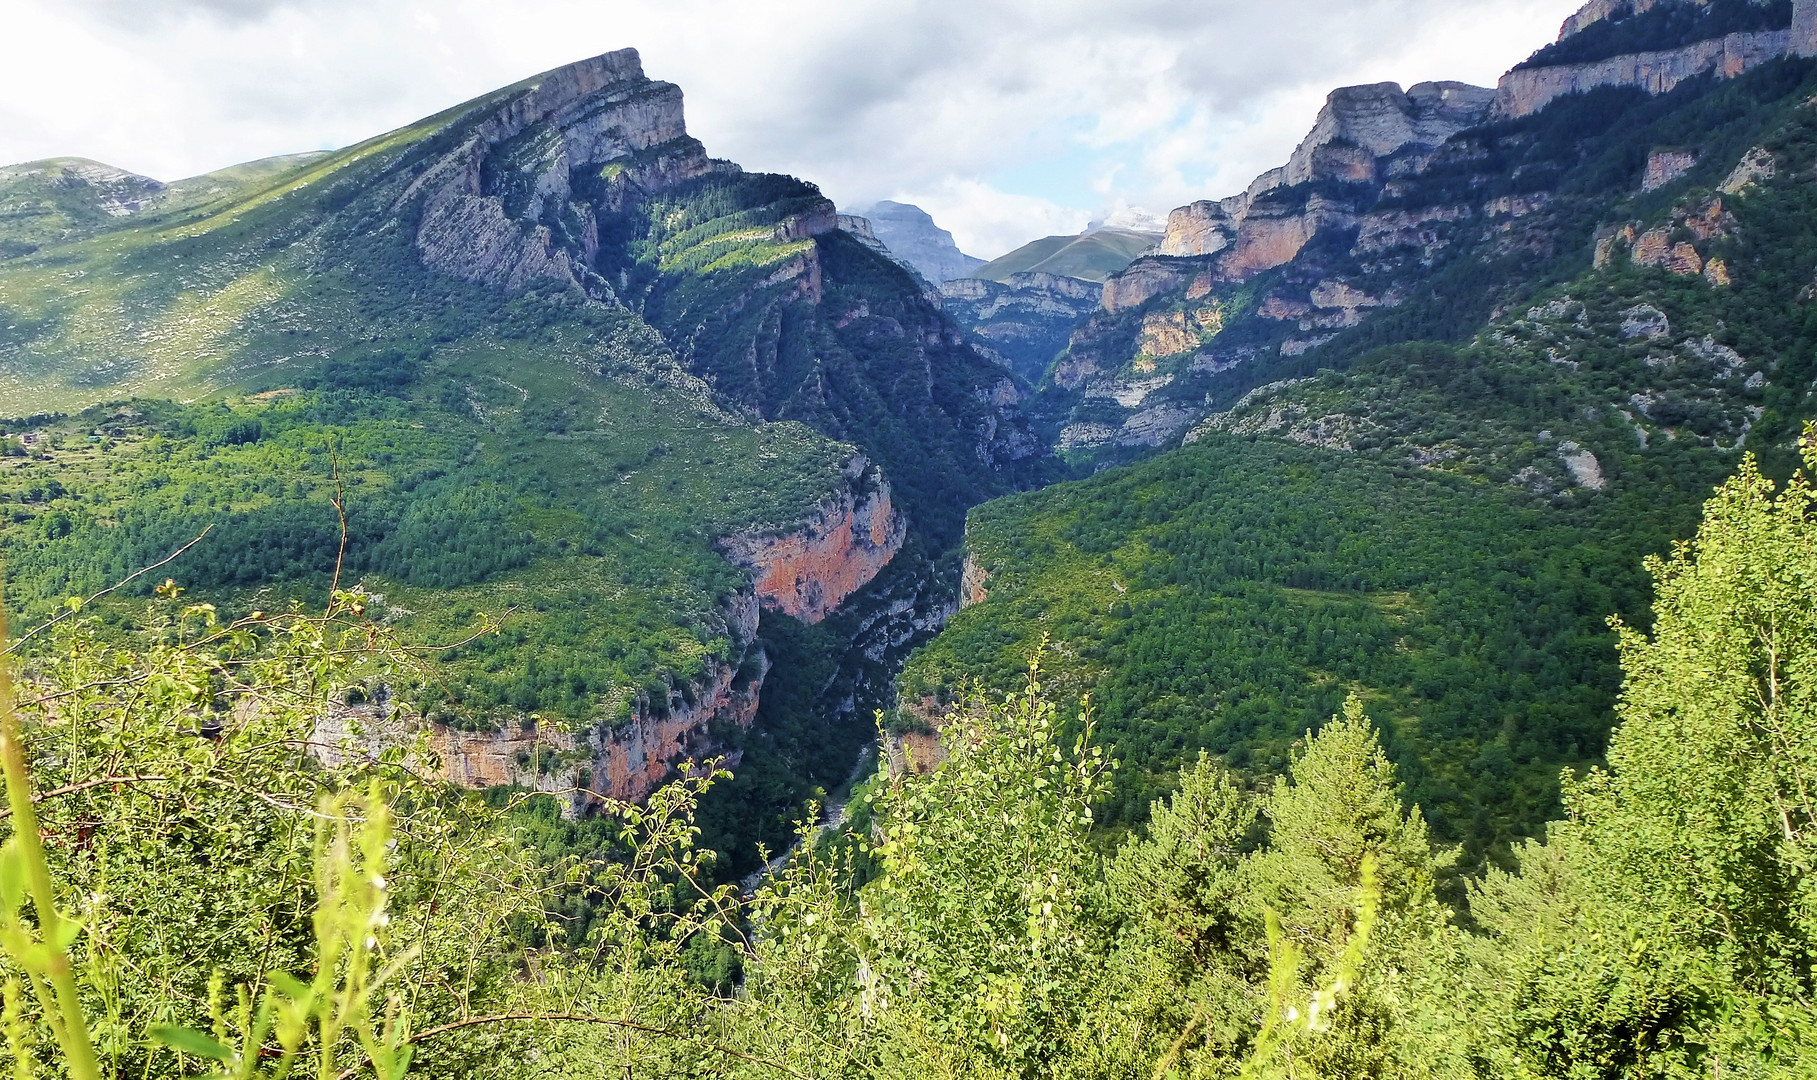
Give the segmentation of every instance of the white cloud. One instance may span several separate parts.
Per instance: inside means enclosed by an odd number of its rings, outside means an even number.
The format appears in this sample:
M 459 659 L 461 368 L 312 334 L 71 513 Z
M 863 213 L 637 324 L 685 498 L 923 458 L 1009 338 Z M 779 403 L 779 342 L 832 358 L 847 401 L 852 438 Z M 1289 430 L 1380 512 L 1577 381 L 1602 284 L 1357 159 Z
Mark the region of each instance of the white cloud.
M 0 0 L 0 162 L 74 153 L 167 179 L 271 154 L 347 144 L 580 56 L 636 45 L 650 74 L 684 86 L 691 128 L 717 156 L 814 180 L 844 205 L 896 197 L 920 203 L 980 256 L 1122 204 L 1161 210 L 1196 197 L 1229 193 L 1288 155 L 1331 87 L 1366 81 L 1455 78 L 1484 83 L 1549 39 L 1578 0 L 1128 0 L 1115 4 L 1064 0 L 524 0 Z M 1034 162 L 1041 186 L 1020 191 L 1005 175 L 1027 180 Z

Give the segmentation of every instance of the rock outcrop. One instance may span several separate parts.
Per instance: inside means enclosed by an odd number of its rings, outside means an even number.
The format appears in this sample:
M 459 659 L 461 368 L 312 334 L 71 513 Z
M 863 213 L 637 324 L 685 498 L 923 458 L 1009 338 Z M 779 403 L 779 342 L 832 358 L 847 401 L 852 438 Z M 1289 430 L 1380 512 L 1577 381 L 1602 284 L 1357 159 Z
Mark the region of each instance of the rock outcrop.
M 1560 96 L 1603 87 L 1635 87 L 1652 94 L 1667 93 L 1686 80 L 1706 74 L 1729 79 L 1793 51 L 1791 30 L 1775 30 L 1732 34 L 1670 50 L 1623 55 L 1586 63 L 1514 69 L 1501 79 L 1495 97 L 1495 116 L 1514 119 L 1535 113 Z
M 1736 217 L 1726 209 L 1723 195 L 1713 195 L 1692 204 L 1676 206 L 1667 220 L 1643 230 L 1642 223 L 1630 222 L 1597 237 L 1594 264 L 1599 269 L 1624 252 L 1636 264 L 1660 268 L 1685 276 L 1704 273 L 1712 263 L 1717 268 L 1706 275 L 1713 286 L 1729 284 L 1727 270 L 1720 260 L 1710 260 L 1707 255 L 1710 242 L 1734 235 L 1738 227 Z
M 808 519 L 789 530 L 734 536 L 720 541 L 720 548 L 735 562 L 753 572 L 755 593 L 762 603 L 811 624 L 823 620 L 849 596 L 870 582 L 894 558 L 906 537 L 907 521 L 892 505 L 890 486 L 880 471 L 862 456 L 854 456 L 844 466 L 845 483 L 836 495 L 822 502 Z
M 712 733 L 727 724 L 746 728 L 754 721 L 768 661 L 756 640 L 758 600 L 747 591 L 729 599 L 724 614 L 734 655 L 708 658 L 704 674 L 687 683 L 665 680 L 666 692 L 658 696 L 638 695 L 625 720 L 572 728 L 526 715 L 496 730 L 468 730 L 424 721 L 413 711 L 392 702 L 383 687 L 372 699 L 355 704 L 334 704 L 318 724 L 310 745 L 320 759 L 333 765 L 355 755 L 375 756 L 388 749 L 403 748 L 420 767 L 431 768 L 454 784 L 471 789 L 507 785 L 558 795 L 568 816 L 584 814 L 597 800 L 641 801 L 688 762 L 703 763 L 724 750 Z
M 1674 149 L 1661 149 L 1650 152 L 1642 181 L 1642 190 L 1649 192 L 1672 183 L 1690 171 L 1696 165 L 1697 155 L 1694 151 Z
M 1335 90 L 1287 162 L 1260 175 L 1239 194 L 1189 203 L 1171 212 L 1159 246 L 1106 281 L 1099 309 L 1078 324 L 1049 373 L 1054 386 L 1081 395 L 1060 427 L 1060 449 L 1140 445 L 1171 438 L 1174 410 L 1217 410 L 1254 378 L 1240 368 L 1313 354 L 1377 311 L 1402 304 L 1435 268 L 1473 247 L 1488 261 L 1520 252 L 1548 257 L 1587 238 L 1559 235 L 1560 206 L 1580 196 L 1555 189 L 1545 177 L 1572 166 L 1563 154 L 1537 161 L 1533 125 L 1517 122 L 1565 94 L 1618 85 L 1659 95 L 1695 77 L 1733 78 L 1779 56 L 1817 54 L 1817 0 L 1795 0 L 1789 27 L 1774 25 L 1784 7 L 1685 14 L 1651 9 L 1697 0 L 1592 0 L 1562 27 L 1560 40 L 1505 76 L 1495 91 L 1458 83 L 1374 84 Z M 1719 244 L 1736 226 L 1718 201 L 1677 208 L 1668 222 L 1630 224 L 1597 237 L 1597 266 L 1618 256 L 1725 287 L 1733 276 Z M 1648 191 L 1666 190 L 1702 173 L 1696 145 L 1658 147 L 1634 181 Z M 1779 166 L 1765 149 L 1755 149 L 1721 183 L 1729 195 L 1772 177 Z M 1175 381 L 1138 403 L 1124 401 L 1119 388 L 1167 374 Z M 1340 443 L 1334 424 L 1312 416 L 1306 437 Z M 1701 34 L 1708 38 L 1667 49 L 1657 44 Z
M 1558 39 L 1562 41 L 1583 31 L 1595 24 L 1616 17 L 1623 17 L 1646 12 L 1663 2 L 1670 3 L 1674 0 L 1589 0 L 1582 9 L 1570 16 L 1562 24 Z
M 720 169 L 686 133 L 680 88 L 645 77 L 637 51 L 628 48 L 557 69 L 504 90 L 494 111 L 466 127 L 465 138 L 424 170 L 399 201 L 422 199 L 415 241 L 424 263 L 445 273 L 498 287 L 515 289 L 538 279 L 580 283 L 599 295 L 611 290 L 587 269 L 598 248 L 597 224 L 586 205 L 571 198 L 577 175 L 597 175 L 611 185 L 657 189 Z
M 1237 223 L 1221 201 L 1201 200 L 1173 210 L 1169 215 L 1162 240 L 1156 249 L 1159 255 L 1173 257 L 1193 257 L 1215 255 L 1235 242 Z
M 1341 88 L 1330 94 L 1314 126 L 1289 159 L 1282 181 L 1285 185 L 1302 184 L 1317 177 L 1368 182 L 1376 179 L 1377 161 L 1410 146 L 1434 148 L 1458 132 L 1483 122 L 1494 99 L 1493 91 L 1458 82 L 1426 82 L 1403 92 L 1397 83 L 1383 83 Z
M 1039 383 L 1053 360 L 1066 346 L 1070 333 L 1079 320 L 1099 305 L 1103 286 L 1075 278 L 1042 273 L 1015 274 L 1003 283 L 977 278 L 960 278 L 943 284 L 939 290 L 945 312 L 964 329 L 975 348 L 999 362 L 1030 384 Z
M 1433 150 L 1452 136 L 1488 119 L 1494 91 L 1456 82 L 1428 82 L 1403 92 L 1397 83 L 1384 83 L 1341 88 L 1330 94 L 1313 127 L 1284 166 L 1261 175 L 1242 194 L 1219 200 L 1202 200 L 1172 211 L 1156 254 L 1164 257 L 1199 258 L 1216 256 L 1214 282 L 1237 282 L 1293 260 L 1320 229 L 1357 225 L 1358 205 L 1305 187 L 1316 182 L 1377 186 L 1401 160 Z M 1105 310 L 1137 306 L 1168 288 L 1165 279 L 1192 275 L 1184 269 L 1163 269 L 1158 261 L 1140 260 L 1106 285 Z
M 928 281 L 936 285 L 965 276 L 985 264 L 985 260 L 961 252 L 950 232 L 939 227 L 931 216 L 917 206 L 885 200 L 862 212 L 875 239 L 882 243 L 890 255 L 913 269 Z
M 963 562 L 959 605 L 961 609 L 983 602 L 988 596 L 987 584 L 990 577 L 989 572 L 968 551 Z

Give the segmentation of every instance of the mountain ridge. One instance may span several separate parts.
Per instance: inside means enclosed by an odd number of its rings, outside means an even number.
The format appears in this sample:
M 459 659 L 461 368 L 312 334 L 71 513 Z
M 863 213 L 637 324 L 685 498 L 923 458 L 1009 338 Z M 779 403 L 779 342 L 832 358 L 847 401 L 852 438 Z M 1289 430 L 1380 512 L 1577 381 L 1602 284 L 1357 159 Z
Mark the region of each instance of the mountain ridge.
M 203 543 L 176 569 L 190 587 L 231 609 L 268 592 L 322 590 L 337 557 L 312 508 L 336 468 L 353 473 L 346 571 L 409 636 L 459 636 L 475 611 L 511 611 L 502 630 L 451 653 L 436 679 L 365 687 L 349 707 L 368 726 L 427 723 L 467 780 L 573 791 L 575 811 L 595 796 L 641 796 L 683 757 L 723 751 L 745 762 L 719 816 L 730 869 L 753 859 L 757 838 L 780 844 L 806 790 L 845 775 L 868 728 L 848 719 L 885 700 L 894 659 L 940 622 L 966 505 L 1022 483 L 1039 465 L 1009 373 L 973 351 L 911 274 L 838 229 L 834 206 L 812 185 L 715 160 L 686 132 L 680 88 L 647 78 L 633 49 L 550 70 L 345 149 L 215 178 L 184 203 L 148 205 L 0 262 L 0 389 L 11 411 L 43 414 L 9 421 L 0 497 L 16 525 L 3 540 L 24 616 L 214 522 L 235 544 Z M 796 659 L 797 640 L 816 640 L 827 655 Z M 187 448 L 167 467 L 156 456 L 176 438 Z M 172 496 L 129 496 L 134 483 Z

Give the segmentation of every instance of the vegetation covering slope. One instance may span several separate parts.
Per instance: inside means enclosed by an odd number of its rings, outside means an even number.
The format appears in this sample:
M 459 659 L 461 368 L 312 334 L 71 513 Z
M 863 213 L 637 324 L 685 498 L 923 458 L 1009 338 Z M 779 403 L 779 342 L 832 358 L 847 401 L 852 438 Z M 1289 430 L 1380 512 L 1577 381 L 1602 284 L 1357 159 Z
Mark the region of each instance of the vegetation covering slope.
M 965 610 L 906 669 L 907 698 L 939 698 L 970 677 L 1005 690 L 1045 635 L 1055 645 L 1054 685 L 1071 696 L 1096 689 L 1106 737 L 1140 770 L 1120 776 L 1113 820 L 1139 816 L 1168 771 L 1209 747 L 1228 765 L 1270 774 L 1286 766 L 1285 746 L 1354 690 L 1376 708 L 1390 753 L 1439 838 L 1465 844 L 1469 862 L 1556 817 L 1558 768 L 1598 760 L 1612 716 L 1616 658 L 1599 624 L 1608 615 L 1642 618 L 1648 593 L 1631 568 L 1688 533 L 1692 511 L 1744 446 L 1757 448 L 1774 474 L 1789 472 L 1799 418 L 1811 412 L 1813 210 L 1817 123 L 1809 65 L 1786 61 L 1725 84 L 1701 84 L 1655 99 L 1608 90 L 1562 100 L 1528 122 L 1500 126 L 1530 163 L 1558 150 L 1571 165 L 1545 209 L 1510 224 L 1496 251 L 1439 257 L 1398 308 L 1374 313 L 1304 357 L 1256 357 L 1214 374 L 1179 372 L 1140 407 L 1164 409 L 1190 392 L 1209 413 L 1186 428 L 1186 447 L 1159 455 L 1142 443 L 1071 451 L 1082 468 L 1138 460 L 1139 464 L 975 509 L 967 540 L 989 598 Z M 1652 193 L 1634 190 L 1649 146 L 1683 138 L 1704 147 L 1693 173 Z M 1657 229 L 1723 268 L 1723 279 L 1639 262 L 1625 237 Z M 1116 401 L 1075 394 L 1067 423 L 1123 424 L 1132 411 Z M 1208 302 L 1169 293 L 1136 310 L 1134 324 Z M 1730 178 L 1751 147 L 1780 164 L 1770 175 Z M 1501 164 L 1478 157 L 1458 166 L 1479 181 Z M 1132 391 L 1169 373 L 1121 370 Z M 1210 347 L 1247 332 L 1234 313 Z M 1252 298 L 1278 283 L 1267 273 L 1239 291 Z M 1686 224 L 1701 213 L 1720 223 L 1703 236 Z M 1467 133 L 1457 141 L 1489 145 L 1504 135 Z
M 718 841 L 749 863 L 757 836 L 784 835 L 804 796 L 850 770 L 857 738 L 824 734 L 885 694 L 888 670 L 936 606 L 934 579 L 954 576 L 965 507 L 1038 474 L 999 368 L 967 347 L 909 274 L 832 228 L 832 207 L 812 185 L 711 160 L 681 125 L 679 89 L 646 79 L 629 51 L 559 69 L 336 153 L 252 164 L 165 187 L 99 167 L 47 162 L 8 171 L 0 281 L 0 395 L 10 456 L 0 459 L 1 551 L 26 618 L 95 591 L 213 529 L 165 571 L 236 615 L 324 597 L 336 572 L 410 641 L 462 642 L 486 615 L 501 626 L 442 654 L 434 671 L 383 691 L 444 723 L 484 731 L 544 721 L 579 730 L 687 698 L 716 664 L 746 687 L 762 671 L 761 643 L 742 640 L 731 611 L 751 578 L 717 549 L 732 534 L 789 532 L 847 488 L 841 469 L 859 451 L 881 467 L 911 532 L 893 567 L 850 606 L 835 670 L 795 693 L 796 670 L 773 669 L 773 697 L 806 715 L 764 714 L 782 739 L 750 736 L 748 777 L 719 790 L 749 814 L 721 814 Z M 136 624 L 150 576 L 102 602 L 104 619 L 121 632 Z M 815 753 L 791 770 L 764 756 L 787 753 L 811 728 Z M 342 553 L 335 500 L 347 510 L 348 546 Z M 108 184 L 144 194 L 123 204 Z
M 1064 725 L 1032 664 L 1018 694 L 962 700 L 945 720 L 953 756 L 931 775 L 882 771 L 865 789 L 851 828 L 829 845 L 805 845 L 751 901 L 705 887 L 690 815 L 702 779 L 668 788 L 648 809 L 617 808 L 615 828 L 583 856 L 540 867 L 473 797 L 448 797 L 386 759 L 327 772 L 290 767 L 337 665 L 410 661 L 346 609 L 222 625 L 165 590 L 141 647 L 126 652 L 68 624 L 17 709 L 0 681 L 9 816 L 0 862 L 1 1027 L 18 1076 L 190 1075 L 199 1060 L 229 1076 L 427 1076 L 1206 1077 L 1390 1078 L 1747 1076 L 1791 1080 L 1817 1068 L 1812 979 L 1817 913 L 1809 888 L 1817 782 L 1811 582 L 1817 571 L 1817 494 L 1803 476 L 1778 490 L 1748 460 L 1711 502 L 1695 542 L 1649 565 L 1657 592 L 1650 634 L 1618 626 L 1623 679 L 1608 767 L 1566 777 L 1568 816 L 1456 899 L 1437 888 L 1454 854 L 1434 844 L 1358 698 L 1305 738 L 1274 785 L 1250 785 L 1205 757 L 1185 769 L 1143 829 L 1108 853 L 1093 843 L 1094 812 L 1117 762 L 1093 744 L 1089 714 Z M 197 881 L 199 902 L 173 907 L 172 881 Z M 584 898 L 586 923 L 546 915 Z
M 1033 241 L 979 267 L 970 276 L 1001 283 L 1021 273 L 1043 273 L 1100 283 L 1124 268 L 1140 254 L 1153 247 L 1159 238 L 1156 234 L 1112 227 L 1096 229 L 1076 236 L 1051 236 Z
M 1616 685 L 1615 656 L 1603 623 L 1611 612 L 1642 613 L 1648 596 L 1638 561 L 1683 533 L 1709 463 L 1691 460 L 1675 499 L 1660 490 L 1565 511 L 1506 488 L 1291 444 L 1216 436 L 1140 465 L 990 504 L 974 511 L 969 536 L 971 558 L 988 573 L 988 598 L 961 611 L 904 672 L 904 699 L 932 712 L 967 679 L 1011 686 L 1041 640 L 1053 644 L 1047 685 L 1065 702 L 1091 693 L 1103 738 L 1127 764 L 1111 814 L 1117 822 L 1139 815 L 1181 762 L 1208 748 L 1230 766 L 1267 775 L 1284 770 L 1292 743 L 1355 692 L 1368 700 L 1411 792 L 1442 840 L 1482 846 L 1531 834 L 1555 814 L 1559 768 L 1594 762 L 1602 752 Z

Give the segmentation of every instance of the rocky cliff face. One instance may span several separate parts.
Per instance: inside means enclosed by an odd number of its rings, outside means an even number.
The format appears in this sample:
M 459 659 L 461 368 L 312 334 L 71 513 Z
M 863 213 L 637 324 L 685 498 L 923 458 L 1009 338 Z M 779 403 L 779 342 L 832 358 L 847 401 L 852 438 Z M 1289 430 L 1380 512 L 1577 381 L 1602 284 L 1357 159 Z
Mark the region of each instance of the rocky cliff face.
M 733 644 L 728 656 L 707 658 L 703 674 L 684 683 L 664 677 L 665 693 L 638 695 L 624 721 L 571 729 L 520 716 L 497 730 L 472 731 L 425 722 L 410 709 L 397 707 L 382 688 L 370 701 L 333 705 L 314 733 L 317 754 L 333 764 L 351 754 L 372 755 L 396 746 L 427 754 L 421 763 L 460 786 L 475 788 L 509 785 L 564 796 L 566 813 L 583 814 L 596 799 L 641 801 L 688 762 L 701 763 L 723 752 L 713 732 L 749 726 L 755 719 L 769 662 L 758 636 L 759 606 L 770 607 L 812 624 L 822 621 L 877 577 L 903 546 L 908 521 L 893 507 L 889 485 L 878 469 L 860 455 L 845 464 L 842 489 L 791 530 L 726 538 L 721 549 L 753 573 L 753 587 L 729 597 L 723 609 L 724 637 Z M 855 648 L 875 661 L 937 627 L 946 609 L 929 614 L 927 600 L 912 586 L 903 596 L 880 596 L 855 629 Z
M 1576 63 L 1547 62 L 1549 49 L 1504 76 L 1498 86 L 1494 114 L 1508 118 L 1530 115 L 1561 96 L 1602 87 L 1635 87 L 1653 94 L 1667 93 L 1686 80 L 1707 74 L 1719 79 L 1731 79 L 1780 56 L 1817 56 L 1817 0 L 1793 0 L 1790 27 L 1758 24 L 1769 15 L 1763 12 L 1748 24 L 1728 24 L 1737 32 L 1717 33 L 1715 23 L 1708 23 L 1707 37 L 1671 48 L 1641 47 Z M 1679 9 L 1693 3 L 1711 12 L 1704 0 L 1592 0 L 1564 23 L 1558 39 L 1561 44 L 1581 34 L 1664 8 Z M 1617 27 L 1610 36 L 1619 43 L 1621 30 Z
M 665 680 L 666 694 L 638 696 L 626 720 L 571 730 L 524 716 L 493 731 L 471 731 L 425 722 L 410 709 L 397 707 L 382 690 L 374 699 L 354 705 L 334 704 L 318 725 L 311 744 L 316 755 L 332 765 L 352 755 L 375 755 L 389 748 L 403 748 L 451 782 L 470 789 L 507 785 L 558 795 L 568 816 L 582 814 L 599 799 L 641 801 L 688 762 L 702 763 L 721 753 L 712 732 L 728 724 L 747 728 L 754 720 L 768 662 L 757 640 L 758 599 L 747 591 L 729 599 L 724 613 L 733 655 L 709 658 L 703 676 L 686 683 Z
M 944 310 L 966 331 L 973 346 L 1031 384 L 1039 383 L 1056 355 L 1065 348 L 1072 329 L 1082 317 L 1098 306 L 1104 287 L 1088 281 L 1044 273 L 1013 274 L 1005 283 L 975 278 L 959 278 L 940 286 Z
M 879 471 L 862 456 L 854 456 L 844 468 L 846 483 L 836 496 L 823 502 L 805 522 L 785 532 L 737 536 L 721 540 L 721 549 L 735 562 L 752 571 L 757 596 L 763 604 L 811 624 L 821 622 L 849 596 L 870 582 L 896 556 L 906 536 L 907 520 L 893 507 L 890 486 Z
M 1723 79 L 1735 77 L 1770 60 L 1786 55 L 1793 43 L 1790 30 L 1732 34 L 1672 50 L 1625 55 L 1583 64 L 1517 69 L 1502 77 L 1495 95 L 1495 114 L 1500 117 L 1517 118 L 1533 114 L 1563 95 L 1609 86 L 1641 88 L 1651 94 L 1667 93 L 1688 79 L 1709 73 Z
M 1035 443 L 998 389 L 1002 369 L 971 349 L 924 282 L 878 256 L 911 207 L 888 207 L 868 233 L 809 184 L 789 177 L 754 174 L 712 159 L 686 131 L 678 88 L 646 78 L 635 51 L 625 50 L 552 71 L 485 98 L 385 163 L 390 186 L 367 185 L 360 197 L 411 228 L 414 250 L 428 267 L 507 291 L 537 285 L 628 309 L 658 332 L 675 362 L 699 379 L 722 407 L 754 421 L 800 421 L 835 439 L 857 443 L 885 468 L 914 460 L 915 476 L 896 468 L 896 498 L 922 527 L 958 534 L 964 502 L 1005 489 L 999 470 L 1033 454 Z
M 1463 83 L 1421 83 L 1404 92 L 1393 82 L 1342 88 L 1331 93 L 1315 124 L 1284 167 L 1264 173 L 1242 194 L 1218 201 L 1204 200 L 1173 210 L 1157 254 L 1169 257 L 1221 257 L 1215 269 L 1222 280 L 1240 280 L 1292 260 L 1307 241 L 1323 227 L 1353 224 L 1354 210 L 1345 200 L 1294 190 L 1310 183 L 1377 184 L 1386 170 L 1410 168 L 1408 159 L 1432 150 L 1454 135 L 1487 119 L 1494 92 Z M 1106 310 L 1144 303 L 1152 286 L 1114 281 L 1106 288 Z M 1124 276 L 1153 277 L 1153 268 L 1133 266 Z
M 1482 122 L 1492 101 L 1491 91 L 1457 82 L 1420 83 L 1405 92 L 1394 82 L 1342 88 L 1330 94 L 1312 129 L 1290 158 L 1281 182 L 1290 186 L 1321 178 L 1366 182 L 1375 181 L 1377 162 L 1407 147 L 1434 148 L 1456 133 Z
M 1262 368 L 1313 353 L 1379 311 L 1400 306 L 1450 260 L 1548 259 L 1563 248 L 1588 246 L 1591 237 L 1556 232 L 1565 211 L 1551 180 L 1573 166 L 1581 150 L 1562 146 L 1541 162 L 1528 119 L 1560 96 L 1604 86 L 1626 86 L 1661 95 L 1698 76 L 1737 77 L 1776 57 L 1817 52 L 1817 0 L 1797 0 L 1790 29 L 1771 29 L 1772 12 L 1728 14 L 1668 26 L 1769 26 L 1726 34 L 1677 48 L 1548 66 L 1531 61 L 1508 74 L 1495 91 L 1453 83 L 1426 83 L 1402 93 L 1394 83 L 1345 88 L 1331 93 L 1315 124 L 1285 165 L 1262 174 L 1238 195 L 1191 203 L 1172 212 L 1157 252 L 1137 259 L 1106 282 L 1099 308 L 1079 323 L 1052 368 L 1052 384 L 1071 396 L 1061 404 L 1039 399 L 1030 409 L 1065 414 L 1057 442 L 1064 453 L 1164 445 L 1181 430 L 1181 419 L 1223 409 L 1264 379 Z M 1637 222 L 1604 231 L 1596 243 L 1599 264 L 1618 257 L 1726 286 L 1730 270 L 1711 250 L 1725 229 L 1705 206 L 1680 207 L 1667 222 Z M 1597 0 L 1566 24 L 1561 39 L 1596 31 L 1594 42 L 1535 56 L 1598 55 L 1624 42 L 1659 39 L 1660 15 L 1631 31 L 1627 21 L 1655 5 Z M 1670 189 L 1706 172 L 1696 145 L 1656 146 L 1626 191 Z M 1745 160 L 1721 186 L 1732 193 L 1773 174 L 1772 157 L 1762 149 Z M 1578 202 L 1608 197 L 1573 193 Z
M 862 212 L 863 218 L 869 222 L 874 235 L 892 255 L 936 285 L 965 276 L 985 264 L 984 260 L 965 254 L 959 250 L 951 233 L 937 225 L 932 217 L 919 207 L 885 200 Z
M 611 290 L 588 269 L 598 249 L 598 223 L 591 207 L 573 198 L 576 175 L 594 174 L 614 185 L 657 189 L 711 172 L 715 167 L 698 142 L 686 136 L 680 88 L 645 78 L 637 51 L 626 49 L 557 69 L 502 92 L 495 110 L 470 126 L 463 141 L 427 167 L 399 200 L 423 200 L 415 243 L 425 263 L 447 273 L 500 287 L 516 288 L 538 279 L 582 283 L 601 296 Z

